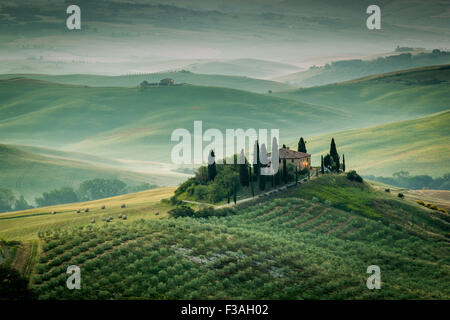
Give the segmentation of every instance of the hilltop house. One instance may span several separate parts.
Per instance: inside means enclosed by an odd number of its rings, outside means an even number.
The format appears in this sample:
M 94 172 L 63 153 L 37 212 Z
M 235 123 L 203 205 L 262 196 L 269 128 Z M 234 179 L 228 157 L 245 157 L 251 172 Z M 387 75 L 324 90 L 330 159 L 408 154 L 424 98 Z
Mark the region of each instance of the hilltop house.
M 169 78 L 165 78 L 165 79 L 160 80 L 159 85 L 162 86 L 170 86 L 174 85 L 174 80 Z
M 290 163 L 297 167 L 298 170 L 302 170 L 306 168 L 309 169 L 311 168 L 311 155 L 307 153 L 299 152 L 292 150 L 290 150 L 288 146 L 287 148 L 283 148 L 279 149 L 279 162 L 281 163 L 283 159 L 286 159 L 287 164 Z M 271 154 L 269 153 L 269 158 Z

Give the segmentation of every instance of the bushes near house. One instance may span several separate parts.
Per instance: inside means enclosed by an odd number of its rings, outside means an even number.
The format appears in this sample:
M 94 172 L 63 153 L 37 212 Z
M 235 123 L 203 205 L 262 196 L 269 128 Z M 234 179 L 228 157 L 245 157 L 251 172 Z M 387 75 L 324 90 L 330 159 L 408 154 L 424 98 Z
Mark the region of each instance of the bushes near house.
M 193 216 L 195 212 L 194 211 L 193 209 L 185 205 L 182 205 L 168 211 L 168 214 L 173 217 L 177 218 L 178 217 L 188 217 Z
M 347 176 L 347 180 L 348 179 L 351 181 L 355 181 L 361 183 L 363 182 L 363 179 L 359 176 L 355 170 L 351 170 L 353 171 L 348 172 L 346 176 Z
M 218 217 L 222 217 L 228 215 L 233 214 L 237 211 L 235 209 L 229 208 L 214 209 L 214 208 L 210 206 L 202 208 L 197 211 L 195 211 L 191 208 L 185 205 L 182 205 L 168 211 L 169 215 L 176 218 L 179 217 L 190 217 L 199 218 Z

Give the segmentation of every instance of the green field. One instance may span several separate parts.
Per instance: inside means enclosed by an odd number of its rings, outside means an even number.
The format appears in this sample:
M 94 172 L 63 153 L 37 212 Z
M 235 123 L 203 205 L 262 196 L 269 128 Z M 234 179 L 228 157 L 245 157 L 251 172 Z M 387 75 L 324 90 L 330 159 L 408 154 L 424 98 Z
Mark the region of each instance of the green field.
M 236 59 L 229 61 L 215 61 L 195 63 L 186 67 L 186 69 L 196 73 L 203 74 L 223 75 L 246 76 L 265 79 L 266 78 L 272 78 L 277 75 L 291 73 L 299 70 L 299 68 L 292 65 L 274 62 L 255 59 Z
M 425 67 L 377 75 L 350 81 L 329 85 L 288 91 L 277 94 L 281 97 L 293 99 L 312 104 L 336 109 L 349 115 L 357 122 L 361 128 L 376 123 L 384 123 L 408 119 L 426 115 L 450 109 L 449 85 L 450 81 L 450 64 L 441 66 Z
M 9 189 L 16 193 L 16 195 L 23 195 L 28 202 L 34 202 L 34 198 L 41 195 L 44 192 L 65 186 L 76 188 L 81 182 L 96 178 L 113 179 L 117 179 L 121 180 L 130 186 L 140 185 L 145 182 L 162 186 L 175 184 L 181 181 L 183 177 L 174 175 L 156 174 L 146 174 L 127 171 L 119 169 L 115 166 L 109 165 L 107 159 L 100 165 L 100 159 L 93 157 L 85 156 L 84 159 L 74 160 L 71 158 L 62 158 L 61 156 L 69 156 L 73 153 L 60 153 L 56 151 L 38 148 L 30 148 L 47 151 L 48 155 L 44 155 L 24 150 L 27 147 L 0 144 L 0 183 L 1 187 Z M 98 162 L 88 162 L 87 160 L 95 160 Z M 55 156 L 60 154 L 60 158 Z M 83 158 L 81 154 L 78 158 Z
M 174 174 L 175 167 L 166 167 L 175 142 L 170 141 L 171 132 L 179 127 L 192 131 L 194 120 L 203 120 L 203 130 L 216 127 L 224 132 L 227 128 L 280 128 L 281 143 L 292 142 L 292 148 L 300 136 L 308 137 L 308 151 L 313 154 L 312 163 L 318 166 L 321 154 L 326 154 L 331 137 L 335 137 L 339 152 L 346 155 L 347 167 L 358 169 L 361 173 L 386 176 L 403 169 L 413 174 L 443 175 L 449 158 L 449 153 L 443 146 L 448 144 L 448 112 L 416 119 L 450 109 L 448 90 L 450 75 L 450 66 L 435 66 L 379 75 L 334 85 L 267 94 L 260 94 L 234 89 L 186 85 L 171 87 L 155 87 L 142 90 L 136 87 L 89 87 L 85 85 L 125 85 L 126 81 L 139 82 L 147 75 L 114 77 L 96 76 L 43 76 L 42 80 L 16 78 L 0 81 L 0 133 L 2 143 L 28 145 L 20 147 L 20 153 L 3 150 L 1 184 L 30 200 L 44 191 L 63 186 L 75 186 L 81 181 L 96 177 L 120 177 L 128 184 L 144 181 L 160 185 L 174 185 L 184 177 Z M 83 85 L 48 83 L 44 79 L 54 81 L 83 83 Z M 116 159 L 144 161 L 123 163 Z M 189 73 L 176 73 L 188 76 L 199 76 Z M 415 120 L 385 124 L 410 119 Z M 124 171 L 146 172 L 144 174 Z M 367 128 L 377 124 L 383 125 Z
M 22 79 L 0 80 L 0 134 L 3 142 L 15 144 L 35 145 L 71 151 L 83 152 L 113 158 L 162 161 L 168 162 L 173 144 L 169 141 L 172 131 L 178 128 L 185 128 L 193 132 L 194 120 L 203 120 L 203 131 L 209 128 L 217 128 L 224 131 L 229 128 L 280 128 L 282 139 L 298 135 L 298 125 L 302 124 L 305 131 L 318 134 L 324 131 L 324 128 L 337 130 L 342 127 L 342 123 L 350 123 L 351 119 L 337 111 L 291 100 L 283 99 L 267 94 L 259 94 L 238 90 L 222 88 L 193 86 L 155 87 L 142 90 L 135 88 L 90 87 L 49 83 L 41 80 Z
M 16 213 L 15 224 L 48 219 L 48 228 L 39 227 L 41 251 L 32 276 L 33 287 L 41 299 L 317 299 L 449 299 L 450 293 L 447 283 L 450 279 L 448 231 L 448 217 L 396 198 L 397 196 L 376 191 L 368 185 L 349 181 L 344 176 L 328 175 L 273 196 L 239 205 L 236 214 L 218 218 L 167 218 L 155 219 L 152 208 L 132 221 L 114 220 L 108 224 L 104 222 L 90 224 L 87 217 L 78 219 L 76 224 L 56 229 L 51 225 L 58 217 L 67 222 L 78 214 L 71 212 L 39 217 Z M 83 290 L 66 290 L 66 267 L 74 264 L 81 267 Z M 368 290 L 366 286 L 368 265 L 377 265 L 381 268 L 382 290 Z M 22 236 L 20 232 L 15 232 L 15 239 Z M 0 236 L 6 231 L 0 229 Z
M 335 85 L 281 92 L 276 94 L 259 94 L 232 89 L 186 85 L 171 87 L 156 87 L 144 89 L 121 87 L 89 87 L 77 85 L 64 85 L 29 79 L 0 80 L 0 134 L 6 143 L 34 145 L 93 154 L 109 158 L 161 161 L 167 162 L 172 145 L 169 140 L 173 130 L 177 128 L 192 130 L 194 120 L 203 120 L 203 129 L 216 128 L 223 130 L 230 128 L 279 128 L 282 142 L 296 140 L 300 136 L 311 136 L 349 129 L 363 128 L 372 125 L 415 118 L 450 109 L 448 86 L 450 75 L 450 66 L 440 66 L 408 70 L 391 74 L 385 74 Z
M 333 83 L 337 83 L 374 75 L 390 72 L 395 72 L 400 70 L 448 64 L 450 61 L 450 53 L 443 51 L 431 53 L 431 51 L 425 52 L 419 49 L 403 52 L 393 52 L 383 56 L 380 56 L 372 60 L 366 59 L 345 59 L 328 63 L 324 66 L 311 68 L 307 70 L 272 78 L 275 80 L 299 87 L 306 87 L 321 86 Z
M 199 86 L 206 86 L 236 89 L 259 93 L 266 93 L 270 90 L 275 91 L 286 90 L 294 87 L 284 83 L 274 81 L 255 79 L 241 76 L 217 74 L 203 74 L 186 71 L 181 71 L 177 72 L 163 72 L 134 75 L 108 76 L 81 74 L 52 75 L 40 74 L 10 74 L 0 75 L 1 80 L 21 77 L 58 83 L 62 84 L 83 85 L 98 87 L 137 87 L 141 82 L 146 81 L 150 83 L 158 83 L 161 79 L 168 78 L 172 78 L 176 84 L 186 83 Z
M 450 136 L 450 111 L 445 111 L 427 117 L 382 125 L 361 129 L 345 131 L 314 137 L 307 139 L 308 152 L 312 153 L 314 165 L 320 165 L 320 156 L 329 153 L 329 143 L 334 136 L 340 155 L 345 154 L 346 164 L 347 169 L 356 169 L 359 173 L 383 176 L 391 176 L 394 172 L 407 171 L 414 175 L 426 174 L 437 177 L 449 173 L 448 164 L 450 157 L 450 151 L 448 147 Z M 296 146 L 296 142 L 290 145 Z

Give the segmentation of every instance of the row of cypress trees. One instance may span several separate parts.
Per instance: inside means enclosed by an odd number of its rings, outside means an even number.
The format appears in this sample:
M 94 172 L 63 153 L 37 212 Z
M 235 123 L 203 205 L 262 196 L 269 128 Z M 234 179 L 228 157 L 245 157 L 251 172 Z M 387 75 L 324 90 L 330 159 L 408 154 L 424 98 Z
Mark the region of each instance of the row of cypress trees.
M 324 173 L 325 169 L 325 167 L 329 168 L 333 171 L 338 172 L 341 170 L 345 172 L 345 157 L 344 153 L 342 159 L 342 163 L 341 165 L 339 153 L 338 154 L 334 138 L 332 138 L 330 146 L 330 151 L 325 157 L 321 156 L 321 173 Z
M 256 163 L 252 165 L 249 165 L 242 151 L 239 157 L 243 157 L 238 165 L 239 179 L 240 186 L 250 187 L 251 189 L 252 195 L 254 195 L 254 183 L 258 183 L 259 190 L 265 190 L 267 182 L 271 183 L 272 187 L 278 185 L 282 182 L 287 184 L 289 177 L 286 159 L 283 159 L 282 166 L 275 175 L 271 176 L 261 175 L 261 169 L 262 165 L 259 152 L 256 153 Z M 214 160 L 215 155 L 213 150 L 211 150 L 207 171 L 207 181 L 213 181 L 217 174 L 216 164 Z M 306 153 L 307 152 L 304 139 L 301 136 L 298 146 L 298 151 Z M 257 140 L 256 143 L 255 149 L 260 151 L 259 143 Z M 286 148 L 285 144 L 282 148 Z

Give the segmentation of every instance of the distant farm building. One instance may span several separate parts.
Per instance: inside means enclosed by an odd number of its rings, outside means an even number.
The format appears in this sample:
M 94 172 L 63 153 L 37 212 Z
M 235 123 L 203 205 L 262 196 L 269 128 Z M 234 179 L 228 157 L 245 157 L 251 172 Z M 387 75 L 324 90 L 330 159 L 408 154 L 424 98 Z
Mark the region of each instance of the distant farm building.
M 174 85 L 174 80 L 169 78 L 165 78 L 165 79 L 160 80 L 159 85 L 164 86 L 170 86 Z
M 279 149 L 279 162 L 281 163 L 283 159 L 286 159 L 286 164 L 290 163 L 297 167 L 298 170 L 301 170 L 307 168 L 307 169 L 311 168 L 311 155 L 307 153 L 299 152 L 292 150 L 290 150 L 288 146 L 287 148 L 283 148 Z M 270 158 L 270 154 L 269 152 L 269 156 Z

